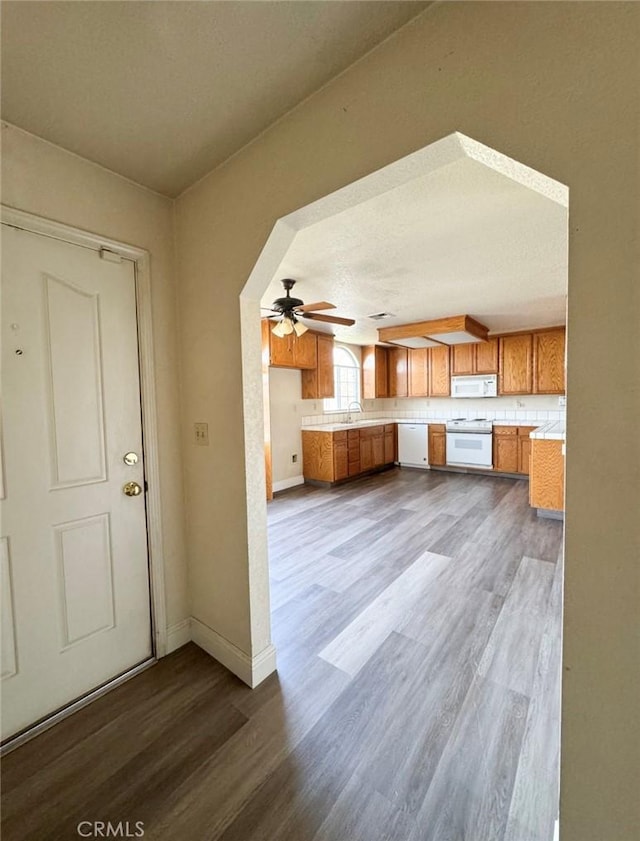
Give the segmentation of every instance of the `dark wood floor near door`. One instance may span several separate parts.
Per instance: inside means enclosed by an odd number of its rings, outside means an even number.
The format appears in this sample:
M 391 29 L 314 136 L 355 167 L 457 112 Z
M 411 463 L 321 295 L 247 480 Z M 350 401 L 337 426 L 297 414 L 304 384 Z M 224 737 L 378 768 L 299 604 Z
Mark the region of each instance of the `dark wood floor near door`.
M 562 524 L 536 518 L 527 505 L 527 483 L 519 480 L 398 469 L 327 491 L 303 487 L 278 496 L 269 506 L 273 623 L 279 670 L 253 692 L 191 644 L 5 758 L 3 766 L 3 841 L 76 841 L 80 821 L 129 822 L 143 821 L 148 841 L 551 841 L 557 801 Z

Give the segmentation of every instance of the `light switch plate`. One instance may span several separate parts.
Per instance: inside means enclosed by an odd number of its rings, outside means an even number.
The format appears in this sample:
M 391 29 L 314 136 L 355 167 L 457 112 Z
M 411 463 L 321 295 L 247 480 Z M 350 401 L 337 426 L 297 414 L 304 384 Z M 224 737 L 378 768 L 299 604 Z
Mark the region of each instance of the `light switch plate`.
M 195 438 L 195 444 L 202 446 L 209 446 L 209 436 L 208 423 L 204 422 L 197 422 L 194 424 Z

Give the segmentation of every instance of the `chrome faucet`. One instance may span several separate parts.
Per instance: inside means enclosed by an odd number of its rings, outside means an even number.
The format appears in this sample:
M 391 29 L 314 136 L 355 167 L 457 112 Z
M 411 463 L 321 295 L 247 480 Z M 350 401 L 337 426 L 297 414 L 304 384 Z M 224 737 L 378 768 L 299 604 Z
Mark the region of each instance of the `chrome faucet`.
M 362 405 L 359 401 L 352 401 L 348 406 L 348 410 L 347 423 L 354 423 L 351 413 L 351 407 L 355 405 L 358 409 L 361 414 L 364 411 Z

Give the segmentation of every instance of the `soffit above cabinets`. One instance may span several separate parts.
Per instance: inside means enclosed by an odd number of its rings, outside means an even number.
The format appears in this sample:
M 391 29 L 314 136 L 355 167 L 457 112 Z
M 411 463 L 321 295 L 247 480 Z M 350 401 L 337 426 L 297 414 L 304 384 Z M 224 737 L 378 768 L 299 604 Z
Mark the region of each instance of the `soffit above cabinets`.
M 468 315 L 459 315 L 450 317 L 378 329 L 379 341 L 398 345 L 409 348 L 415 348 L 462 344 L 487 341 L 489 329 Z

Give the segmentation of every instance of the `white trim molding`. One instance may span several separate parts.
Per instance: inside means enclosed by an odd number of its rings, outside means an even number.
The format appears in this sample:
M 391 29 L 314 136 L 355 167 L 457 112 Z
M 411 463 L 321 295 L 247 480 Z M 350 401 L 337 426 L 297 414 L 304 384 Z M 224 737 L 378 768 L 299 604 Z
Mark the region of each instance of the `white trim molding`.
M 141 405 L 144 445 L 145 477 L 147 485 L 146 499 L 152 621 L 154 656 L 159 658 L 167 654 L 167 623 L 165 593 L 163 535 L 161 508 L 159 456 L 152 321 L 150 259 L 147 250 L 111 239 L 1 204 L 1 222 L 7 225 L 97 251 L 106 250 L 134 262 L 135 272 Z
M 192 637 L 191 632 L 191 618 L 189 617 L 181 621 L 170 625 L 167 629 L 167 638 L 166 653 L 169 654 L 175 651 L 191 641 Z
M 192 617 L 191 622 L 191 640 L 233 673 L 251 688 L 255 688 L 267 677 L 276 670 L 276 655 L 275 648 L 271 643 L 258 654 L 252 657 L 199 620 Z
M 274 481 L 272 486 L 274 493 L 281 491 L 304 484 L 304 478 L 301 474 L 297 476 L 275 482 Z

